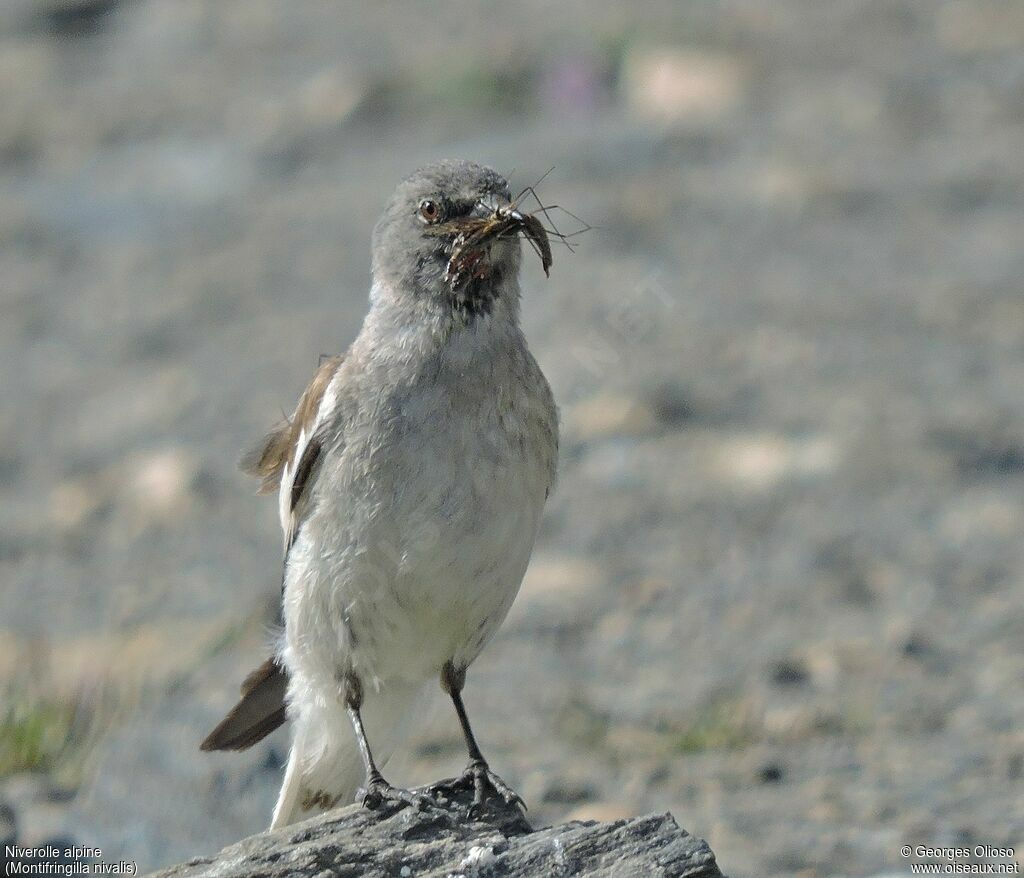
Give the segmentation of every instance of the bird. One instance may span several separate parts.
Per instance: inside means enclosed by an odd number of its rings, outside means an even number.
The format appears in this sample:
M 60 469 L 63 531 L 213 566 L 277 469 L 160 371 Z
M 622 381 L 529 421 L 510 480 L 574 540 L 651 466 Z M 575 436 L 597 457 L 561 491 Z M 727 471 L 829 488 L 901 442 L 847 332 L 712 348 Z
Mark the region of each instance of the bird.
M 428 806 L 427 797 L 387 782 L 381 771 L 401 741 L 434 680 L 453 703 L 470 759 L 464 772 L 448 784 L 471 790 L 476 814 L 492 800 L 526 808 L 518 794 L 490 767 L 474 735 L 462 695 L 468 669 L 501 625 L 517 595 L 531 556 L 546 499 L 555 486 L 558 454 L 558 413 L 548 381 L 530 351 L 520 324 L 520 272 L 524 240 L 541 256 L 545 275 L 552 261 L 546 231 L 537 216 L 522 212 L 502 174 L 474 162 L 445 159 L 422 167 L 400 182 L 373 230 L 370 302 L 362 327 L 345 354 L 324 359 L 293 412 L 241 461 L 243 469 L 261 479 L 261 492 L 277 493 L 284 546 L 281 611 L 284 629 L 272 654 L 243 681 L 241 699 L 201 744 L 203 751 L 247 749 L 289 719 L 292 741 L 270 829 L 279 828 L 360 798 L 366 808 Z

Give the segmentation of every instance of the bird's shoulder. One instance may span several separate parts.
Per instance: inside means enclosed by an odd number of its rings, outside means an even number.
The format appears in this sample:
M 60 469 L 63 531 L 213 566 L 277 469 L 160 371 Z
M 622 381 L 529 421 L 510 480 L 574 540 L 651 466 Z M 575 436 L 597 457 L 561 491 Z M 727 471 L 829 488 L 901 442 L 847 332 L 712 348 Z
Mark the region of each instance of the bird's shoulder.
M 297 459 L 302 453 L 301 449 L 308 441 L 318 420 L 326 392 L 345 361 L 345 354 L 325 358 L 320 364 L 310 383 L 300 397 L 292 416 L 279 423 L 239 460 L 242 471 L 261 480 L 259 494 L 272 493 L 279 490 L 285 472 L 295 473 Z

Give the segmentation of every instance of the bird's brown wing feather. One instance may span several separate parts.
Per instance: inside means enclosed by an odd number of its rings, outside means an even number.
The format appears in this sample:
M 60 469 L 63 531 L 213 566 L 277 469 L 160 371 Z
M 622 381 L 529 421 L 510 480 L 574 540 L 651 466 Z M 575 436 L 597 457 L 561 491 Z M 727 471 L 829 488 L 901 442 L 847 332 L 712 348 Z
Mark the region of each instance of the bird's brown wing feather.
M 273 658 L 269 658 L 259 667 L 247 676 L 241 687 L 242 697 L 227 715 L 200 745 L 202 751 L 247 749 L 280 726 L 286 719 L 285 697 L 287 678 L 284 668 Z
M 328 357 L 322 362 L 309 385 L 300 398 L 292 417 L 279 424 L 257 445 L 243 456 L 239 465 L 243 471 L 262 480 L 259 493 L 271 493 L 279 489 L 282 472 L 293 461 L 300 434 L 314 421 L 327 388 L 344 359 L 343 355 Z
M 323 444 L 322 435 L 315 431 L 307 443 L 295 468 L 290 490 L 290 526 L 287 534 L 286 557 L 298 534 L 304 512 L 297 508 L 304 495 L 307 485 L 311 484 L 315 477 L 315 470 L 320 460 Z
M 203 751 L 247 749 L 280 726 L 286 718 L 287 671 L 273 656 L 247 676 L 241 687 L 242 697 L 226 716 L 201 744 Z M 304 429 L 308 433 L 316 417 L 327 388 L 343 360 L 342 355 L 324 359 L 307 389 L 301 396 L 293 416 L 274 429 L 260 444 L 242 458 L 240 465 L 245 472 L 262 479 L 260 494 L 279 490 L 283 472 L 293 464 L 300 436 Z M 310 481 L 321 451 L 321 437 L 314 432 L 307 442 L 294 468 L 290 493 L 290 507 L 293 515 Z M 289 549 L 298 528 L 293 521 L 289 534 Z

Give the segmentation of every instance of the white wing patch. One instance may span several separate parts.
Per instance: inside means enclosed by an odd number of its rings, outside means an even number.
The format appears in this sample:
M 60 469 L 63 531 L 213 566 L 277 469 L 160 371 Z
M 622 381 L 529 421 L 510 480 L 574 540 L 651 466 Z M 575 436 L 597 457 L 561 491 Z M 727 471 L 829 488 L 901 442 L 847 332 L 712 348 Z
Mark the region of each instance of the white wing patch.
M 297 499 L 294 491 L 296 474 L 303 468 L 306 482 L 302 487 L 302 493 L 307 492 L 312 486 L 308 471 L 312 462 L 305 460 L 307 452 L 310 452 L 310 441 L 332 414 L 337 402 L 336 373 L 328 387 L 313 418 L 303 425 L 295 442 L 294 452 L 282 468 L 279 490 L 279 516 L 283 534 L 283 546 L 286 554 L 293 540 L 300 520 Z M 316 453 L 320 453 L 317 447 Z

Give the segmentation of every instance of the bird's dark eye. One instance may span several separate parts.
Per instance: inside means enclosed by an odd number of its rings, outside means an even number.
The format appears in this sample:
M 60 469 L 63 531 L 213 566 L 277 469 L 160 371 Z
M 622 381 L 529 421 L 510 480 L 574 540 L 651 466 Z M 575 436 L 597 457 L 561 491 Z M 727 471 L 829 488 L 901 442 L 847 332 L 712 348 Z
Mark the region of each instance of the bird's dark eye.
M 427 199 L 422 201 L 419 206 L 419 214 L 422 219 L 429 223 L 437 222 L 441 215 L 441 209 L 438 203 L 432 200 Z

